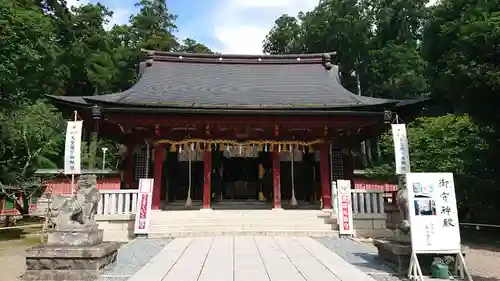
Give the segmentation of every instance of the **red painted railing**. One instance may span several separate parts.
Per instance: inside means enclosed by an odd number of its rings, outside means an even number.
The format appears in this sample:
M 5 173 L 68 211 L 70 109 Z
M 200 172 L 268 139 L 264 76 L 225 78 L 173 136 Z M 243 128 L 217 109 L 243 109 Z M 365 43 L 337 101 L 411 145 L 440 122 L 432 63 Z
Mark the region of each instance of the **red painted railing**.
M 382 190 L 385 192 L 393 192 L 397 191 L 397 184 L 393 184 L 387 183 L 384 182 L 379 180 L 365 179 L 353 179 L 355 189 L 372 190 Z
M 46 188 L 44 193 L 50 193 L 67 195 L 71 195 L 71 179 L 63 178 L 56 178 L 46 182 Z M 97 179 L 97 189 L 102 190 L 113 190 L 120 189 L 120 178 L 116 177 L 107 177 L 105 178 L 101 178 Z M 76 179 L 75 181 L 75 188 L 76 186 Z

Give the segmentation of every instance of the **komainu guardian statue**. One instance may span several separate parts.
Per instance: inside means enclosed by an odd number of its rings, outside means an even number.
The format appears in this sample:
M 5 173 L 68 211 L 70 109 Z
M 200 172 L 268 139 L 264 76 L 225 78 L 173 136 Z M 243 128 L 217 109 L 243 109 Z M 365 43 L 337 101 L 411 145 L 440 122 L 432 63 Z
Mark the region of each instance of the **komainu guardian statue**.
M 100 199 L 100 194 L 96 186 L 97 184 L 95 175 L 81 175 L 78 180 L 78 191 L 74 196 L 70 197 L 62 195 L 54 195 L 50 204 L 48 213 L 50 222 L 54 225 L 56 229 L 81 229 L 85 228 L 92 229 L 96 229 L 97 225 L 94 217 L 97 211 L 98 203 Z
M 404 175 L 399 177 L 398 192 L 397 190 L 396 199 L 397 205 L 401 215 L 401 223 L 398 227 L 402 230 L 409 231 L 410 225 L 409 217 L 408 200 L 408 194 L 406 180 L 405 176 Z

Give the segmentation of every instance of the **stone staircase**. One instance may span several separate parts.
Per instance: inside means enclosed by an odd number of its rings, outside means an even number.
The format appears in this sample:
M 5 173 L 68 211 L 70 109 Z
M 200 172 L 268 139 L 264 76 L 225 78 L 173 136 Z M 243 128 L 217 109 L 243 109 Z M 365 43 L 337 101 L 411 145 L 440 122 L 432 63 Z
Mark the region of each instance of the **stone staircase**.
M 328 219 L 328 214 L 319 210 L 170 210 L 168 211 L 152 211 L 148 237 L 153 238 L 195 236 L 230 235 L 275 235 L 298 236 L 325 237 L 330 237 L 338 235 L 334 225 Z

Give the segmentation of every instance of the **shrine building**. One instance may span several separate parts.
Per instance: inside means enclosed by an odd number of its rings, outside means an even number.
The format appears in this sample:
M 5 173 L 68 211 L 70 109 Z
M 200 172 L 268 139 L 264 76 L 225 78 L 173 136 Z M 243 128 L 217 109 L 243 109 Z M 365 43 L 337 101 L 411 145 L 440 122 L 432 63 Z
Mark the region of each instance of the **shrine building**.
M 264 208 L 275 209 L 308 206 L 319 209 L 331 209 L 331 181 L 339 179 L 352 180 L 354 167 L 351 149 L 359 146 L 361 142 L 379 135 L 386 130 L 394 112 L 405 110 L 419 102 L 382 99 L 360 96 L 350 92 L 341 85 L 337 65 L 331 63 L 335 53 L 288 55 L 244 55 L 198 54 L 147 51 L 147 60 L 140 65 L 138 82 L 125 91 L 111 94 L 79 97 L 63 96 L 48 96 L 61 109 L 68 111 L 76 110 L 84 121 L 84 136 L 89 139 L 92 131 L 99 136 L 122 143 L 121 188 L 137 188 L 139 178 L 154 178 L 152 210 L 167 209 L 172 206 L 198 206 L 202 208 L 215 208 L 222 202 L 261 202 Z

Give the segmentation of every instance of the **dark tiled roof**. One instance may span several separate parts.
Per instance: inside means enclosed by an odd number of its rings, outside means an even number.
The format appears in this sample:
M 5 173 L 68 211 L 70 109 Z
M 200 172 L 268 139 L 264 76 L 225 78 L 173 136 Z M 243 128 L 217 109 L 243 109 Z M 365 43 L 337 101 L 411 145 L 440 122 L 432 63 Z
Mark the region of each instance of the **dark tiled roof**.
M 330 54 L 286 55 L 263 55 L 259 56 L 239 55 L 193 54 L 158 52 L 148 51 L 149 59 L 141 68 L 142 75 L 138 82 L 126 91 L 107 95 L 83 97 L 89 103 L 99 102 L 110 103 L 121 106 L 176 107 L 203 108 L 351 108 L 395 103 L 397 101 L 358 96 L 341 87 L 338 76 L 338 68 L 330 63 Z

